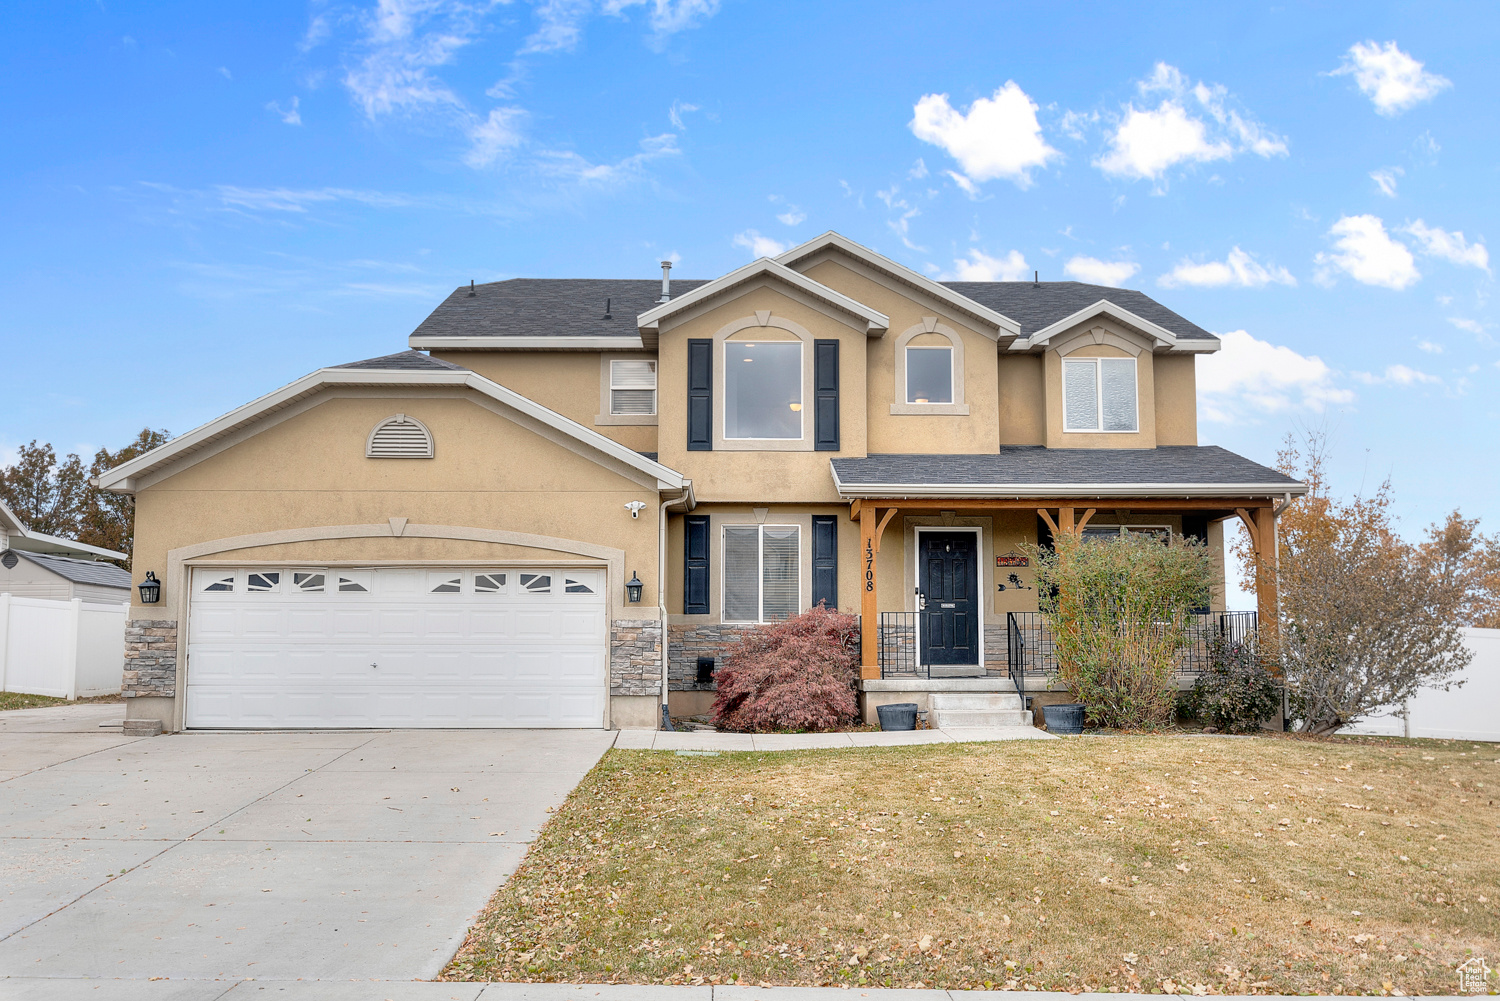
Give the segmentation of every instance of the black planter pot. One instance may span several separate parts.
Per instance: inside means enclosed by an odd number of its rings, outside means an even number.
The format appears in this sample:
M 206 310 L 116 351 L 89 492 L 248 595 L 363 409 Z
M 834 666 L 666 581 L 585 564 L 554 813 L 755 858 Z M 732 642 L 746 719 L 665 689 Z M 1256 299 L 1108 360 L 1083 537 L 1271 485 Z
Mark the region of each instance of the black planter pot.
M 1084 725 L 1085 705 L 1081 704 L 1060 704 L 1043 706 L 1043 713 L 1048 733 L 1064 735 L 1077 735 L 1082 733 Z
M 877 713 L 882 731 L 915 730 L 918 711 L 918 705 L 914 703 L 899 703 L 877 706 Z

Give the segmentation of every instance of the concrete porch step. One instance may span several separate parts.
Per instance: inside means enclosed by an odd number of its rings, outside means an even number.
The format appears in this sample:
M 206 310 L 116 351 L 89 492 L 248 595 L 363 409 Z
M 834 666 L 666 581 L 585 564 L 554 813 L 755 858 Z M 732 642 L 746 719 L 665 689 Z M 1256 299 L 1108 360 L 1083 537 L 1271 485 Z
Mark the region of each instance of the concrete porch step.
M 929 726 L 940 729 L 961 728 L 1028 727 L 1033 725 L 1032 712 L 1020 709 L 942 709 L 934 708 L 929 711 Z
M 1017 693 L 993 692 L 963 692 L 959 693 L 933 692 L 930 696 L 930 708 L 935 711 L 942 710 L 1020 710 L 1024 708 L 1021 698 Z

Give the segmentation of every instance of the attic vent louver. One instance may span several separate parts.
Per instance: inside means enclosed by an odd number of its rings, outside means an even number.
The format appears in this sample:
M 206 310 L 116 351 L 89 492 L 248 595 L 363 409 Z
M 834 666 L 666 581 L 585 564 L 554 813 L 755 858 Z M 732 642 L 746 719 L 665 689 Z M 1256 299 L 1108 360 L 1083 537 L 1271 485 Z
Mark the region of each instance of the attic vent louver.
M 378 423 L 370 435 L 367 444 L 367 458 L 432 458 L 434 454 L 432 435 L 425 425 L 413 417 L 401 413 Z

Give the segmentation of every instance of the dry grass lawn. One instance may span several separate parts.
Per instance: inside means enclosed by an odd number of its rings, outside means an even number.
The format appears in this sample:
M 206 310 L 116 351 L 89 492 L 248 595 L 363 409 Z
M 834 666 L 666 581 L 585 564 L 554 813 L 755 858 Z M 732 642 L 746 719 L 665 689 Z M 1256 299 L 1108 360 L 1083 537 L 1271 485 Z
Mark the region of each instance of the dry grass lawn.
M 65 699 L 31 694 L 8 692 L 0 692 L 0 711 L 46 707 L 60 705 L 87 703 L 118 702 L 123 700 L 117 695 L 103 696 L 76 700 L 72 703 Z
M 708 756 L 612 750 L 560 809 L 515 875 L 495 896 L 444 977 L 471 980 L 979 987 L 1203 993 L 1455 993 L 1454 966 L 1472 954 L 1500 958 L 1500 747 L 1473 743 L 1125 736 L 1048 741 Z

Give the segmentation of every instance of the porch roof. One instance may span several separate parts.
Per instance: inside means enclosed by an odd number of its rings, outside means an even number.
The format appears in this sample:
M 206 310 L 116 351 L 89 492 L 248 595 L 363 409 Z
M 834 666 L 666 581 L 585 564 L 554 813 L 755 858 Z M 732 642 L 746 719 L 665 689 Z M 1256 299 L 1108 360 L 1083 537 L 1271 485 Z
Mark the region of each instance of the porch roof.
M 1004 446 L 995 454 L 876 454 L 861 458 L 832 458 L 832 475 L 842 498 L 883 498 L 1160 497 L 1234 497 L 1303 495 L 1307 485 L 1286 475 L 1217 446 L 1163 446 L 1151 449 L 1060 449 L 1037 446 Z

